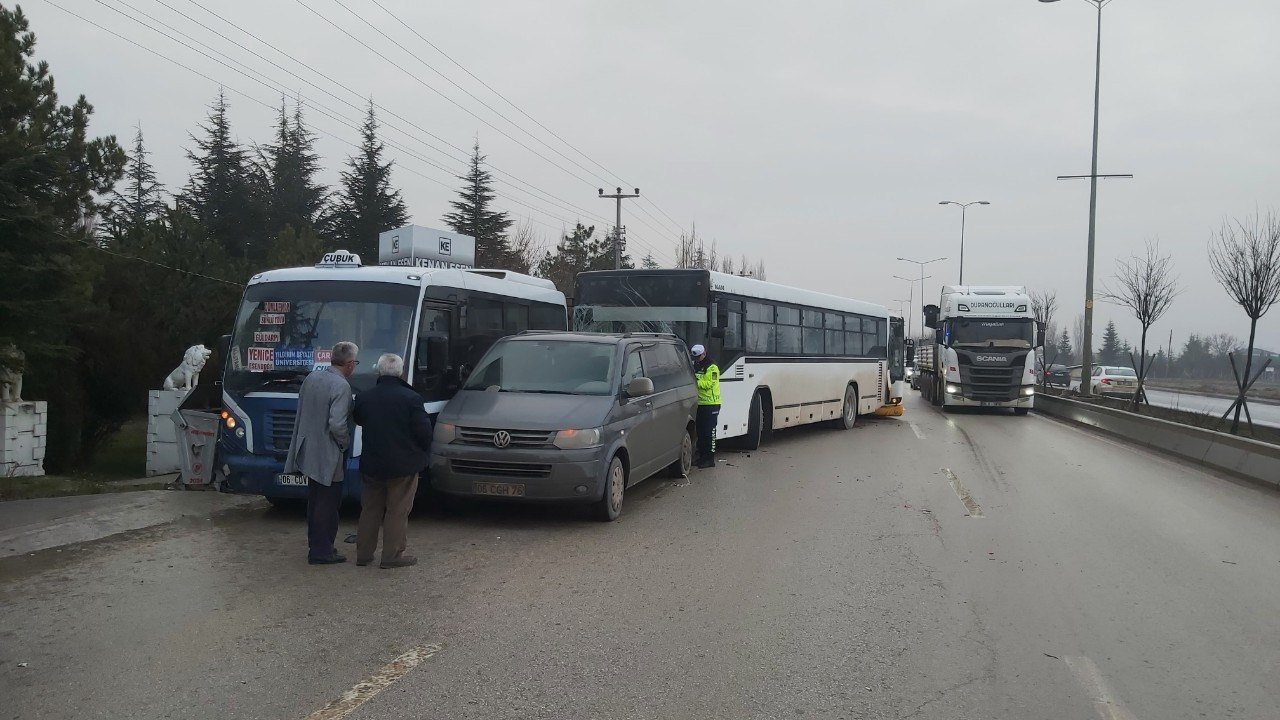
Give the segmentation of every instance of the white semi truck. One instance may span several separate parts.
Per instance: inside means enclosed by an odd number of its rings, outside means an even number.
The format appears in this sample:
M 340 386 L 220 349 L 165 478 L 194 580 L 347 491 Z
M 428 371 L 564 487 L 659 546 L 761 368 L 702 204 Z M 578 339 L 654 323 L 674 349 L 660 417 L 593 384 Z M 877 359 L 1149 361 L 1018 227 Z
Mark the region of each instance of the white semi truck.
M 943 286 L 939 306 L 925 306 L 925 324 L 935 332 L 933 342 L 921 341 L 916 349 L 915 385 L 933 405 L 944 407 L 964 406 L 1014 409 L 1016 414 L 1025 414 L 1033 407 L 1035 390 L 1035 350 L 1044 344 L 1044 330 L 1035 320 L 1027 290 L 1020 286 Z

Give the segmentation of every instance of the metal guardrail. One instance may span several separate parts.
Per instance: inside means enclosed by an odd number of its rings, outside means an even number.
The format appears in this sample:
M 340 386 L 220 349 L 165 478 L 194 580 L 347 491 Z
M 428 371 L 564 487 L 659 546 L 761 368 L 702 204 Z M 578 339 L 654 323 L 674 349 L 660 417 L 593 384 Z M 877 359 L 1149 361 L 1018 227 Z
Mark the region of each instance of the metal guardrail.
M 1280 487 L 1280 446 L 1091 404 L 1048 395 L 1036 395 L 1034 411 L 1075 423 L 1096 428 L 1138 445 L 1269 486 Z

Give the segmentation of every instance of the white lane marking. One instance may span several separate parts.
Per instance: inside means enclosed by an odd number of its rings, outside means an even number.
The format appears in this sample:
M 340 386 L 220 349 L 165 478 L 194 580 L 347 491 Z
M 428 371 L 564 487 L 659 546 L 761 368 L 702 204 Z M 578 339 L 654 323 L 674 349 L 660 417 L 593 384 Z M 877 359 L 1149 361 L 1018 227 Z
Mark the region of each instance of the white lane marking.
M 924 433 L 920 427 L 914 422 L 908 421 L 911 428 L 917 437 L 921 440 L 925 440 L 927 439 Z
M 948 468 L 942 468 L 942 471 L 947 478 L 950 485 L 957 496 L 965 507 L 970 517 L 975 518 L 984 518 L 983 512 L 979 505 L 952 470 Z
M 309 715 L 305 720 L 341 720 L 395 682 L 412 669 L 441 651 L 441 645 L 425 644 L 411 649 L 377 671 L 325 707 Z
M 1095 709 L 1103 720 L 1136 720 L 1116 697 L 1094 662 L 1089 657 L 1077 656 L 1075 657 L 1065 657 L 1064 661 L 1074 674 L 1078 683 L 1092 696 Z

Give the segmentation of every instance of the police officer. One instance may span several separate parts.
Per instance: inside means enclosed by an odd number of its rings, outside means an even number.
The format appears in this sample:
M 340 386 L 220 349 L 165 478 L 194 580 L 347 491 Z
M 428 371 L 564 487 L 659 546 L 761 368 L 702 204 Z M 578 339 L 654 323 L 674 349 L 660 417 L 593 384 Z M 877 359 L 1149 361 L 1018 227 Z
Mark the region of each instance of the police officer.
M 696 419 L 696 426 L 698 437 L 698 454 L 696 464 L 699 468 L 712 468 L 716 467 L 715 456 L 715 440 L 721 401 L 720 396 L 720 373 L 718 367 L 711 361 L 703 345 L 699 344 L 691 348 L 699 395 Z

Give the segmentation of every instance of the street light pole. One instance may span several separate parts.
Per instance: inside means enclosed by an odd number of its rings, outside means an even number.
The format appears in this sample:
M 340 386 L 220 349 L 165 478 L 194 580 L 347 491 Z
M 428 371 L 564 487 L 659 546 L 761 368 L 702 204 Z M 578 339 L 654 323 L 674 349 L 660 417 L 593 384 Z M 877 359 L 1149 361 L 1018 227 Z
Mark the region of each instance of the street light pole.
M 916 279 L 895 275 L 893 277 L 907 282 L 909 289 L 908 310 L 910 314 L 906 315 L 907 323 L 907 336 L 911 338 L 912 332 L 911 317 L 914 313 L 914 288 Z
M 963 274 L 965 234 L 965 214 L 969 205 L 990 205 L 989 201 L 975 201 L 967 203 L 961 203 L 953 201 L 941 201 L 939 205 L 955 205 L 961 207 L 962 211 L 961 242 L 960 246 L 959 275 L 959 284 L 963 286 Z
M 923 316 L 923 311 L 925 302 L 924 283 L 925 277 L 924 272 L 925 266 L 932 263 L 946 260 L 946 257 L 941 257 L 926 261 L 921 261 L 898 257 L 897 260 L 913 263 L 918 265 L 920 269 L 921 298 L 922 308 L 922 334 L 924 329 Z
M 1089 218 L 1083 339 L 1081 377 L 1087 379 L 1092 373 L 1092 347 L 1094 292 L 1094 274 L 1096 227 L 1097 186 L 1099 177 L 1110 177 L 1131 178 L 1133 175 L 1098 175 L 1098 153 L 1102 11 L 1112 0 L 1084 0 L 1097 7 L 1097 21 L 1095 63 L 1095 85 L 1091 168 Z M 1080 394 L 1086 396 L 1091 395 L 1091 388 L 1087 380 L 1081 384 Z M 1060 176 L 1059 179 L 1077 179 L 1081 176 Z M 1052 3 L 1060 0 L 1038 0 L 1042 3 Z

